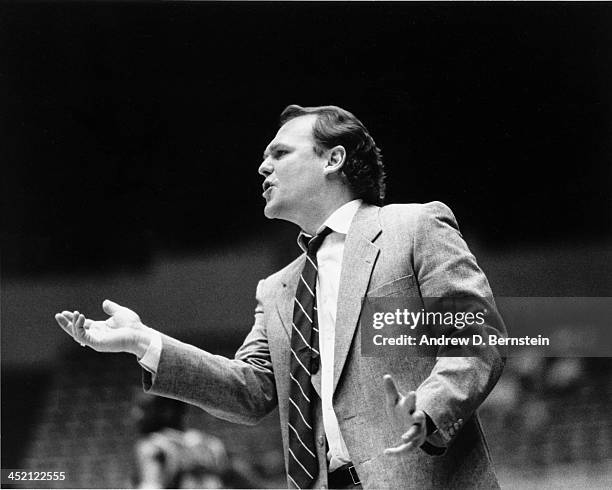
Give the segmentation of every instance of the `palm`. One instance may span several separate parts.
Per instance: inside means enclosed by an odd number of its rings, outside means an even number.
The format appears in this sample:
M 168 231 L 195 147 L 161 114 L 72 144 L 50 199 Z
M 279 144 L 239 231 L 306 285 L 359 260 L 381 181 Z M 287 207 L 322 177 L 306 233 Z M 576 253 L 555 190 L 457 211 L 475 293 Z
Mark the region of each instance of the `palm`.
M 56 315 L 56 320 L 61 327 L 76 340 L 83 345 L 87 345 L 100 352 L 117 352 L 130 351 L 130 346 L 133 346 L 138 330 L 145 328 L 142 324 L 138 315 L 133 311 L 110 301 L 106 300 L 103 304 L 103 309 L 110 317 L 104 321 L 96 321 L 87 319 L 77 312 L 71 312 L 65 311 Z
M 126 324 L 115 321 L 115 323 L 112 318 L 106 321 L 88 321 L 85 328 L 84 341 L 94 349 L 100 352 L 118 352 L 126 350 L 133 335 L 133 327 L 131 323 Z

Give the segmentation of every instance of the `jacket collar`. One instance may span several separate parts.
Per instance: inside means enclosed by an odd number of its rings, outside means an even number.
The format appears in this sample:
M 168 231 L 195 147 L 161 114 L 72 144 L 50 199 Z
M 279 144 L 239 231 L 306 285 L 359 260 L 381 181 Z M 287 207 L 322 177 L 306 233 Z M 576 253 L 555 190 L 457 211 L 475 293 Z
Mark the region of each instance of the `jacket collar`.
M 317 230 L 317 234 L 321 233 L 325 228 L 329 228 L 334 232 L 346 235 L 355 216 L 363 203 L 362 199 L 356 199 L 346 203 L 333 212 Z M 306 252 L 308 242 L 313 236 L 301 230 L 296 241 L 303 252 Z

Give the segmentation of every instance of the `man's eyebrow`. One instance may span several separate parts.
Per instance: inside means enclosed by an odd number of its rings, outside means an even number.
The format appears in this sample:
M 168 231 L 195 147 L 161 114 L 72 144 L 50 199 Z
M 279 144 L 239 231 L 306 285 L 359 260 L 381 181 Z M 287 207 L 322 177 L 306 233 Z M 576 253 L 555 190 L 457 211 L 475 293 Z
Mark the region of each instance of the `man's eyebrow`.
M 272 145 L 266 149 L 263 154 L 263 159 L 264 159 L 270 154 L 275 152 L 280 149 L 286 149 L 290 148 L 286 145 L 282 143 L 277 143 Z

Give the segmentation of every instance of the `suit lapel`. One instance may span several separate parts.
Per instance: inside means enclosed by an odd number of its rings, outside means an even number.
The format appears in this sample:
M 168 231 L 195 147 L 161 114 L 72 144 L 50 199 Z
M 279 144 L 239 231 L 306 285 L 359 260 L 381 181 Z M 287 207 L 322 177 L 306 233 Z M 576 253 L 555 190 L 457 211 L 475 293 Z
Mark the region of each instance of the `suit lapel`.
M 335 390 L 347 357 L 357 325 L 362 306 L 362 301 L 365 296 L 375 262 L 380 249 L 372 242 L 377 238 L 381 231 L 378 215 L 380 208 L 374 206 L 362 205 L 356 214 L 346 237 L 339 288 L 335 330 L 334 359 L 334 378 L 333 389 Z
M 304 266 L 305 255 L 299 259 L 301 260 L 296 260 L 295 264 L 287 270 L 281 281 L 282 283 L 282 290 L 279 294 L 276 305 L 281 321 L 290 341 L 292 333 L 292 325 L 294 302 L 300 272 Z

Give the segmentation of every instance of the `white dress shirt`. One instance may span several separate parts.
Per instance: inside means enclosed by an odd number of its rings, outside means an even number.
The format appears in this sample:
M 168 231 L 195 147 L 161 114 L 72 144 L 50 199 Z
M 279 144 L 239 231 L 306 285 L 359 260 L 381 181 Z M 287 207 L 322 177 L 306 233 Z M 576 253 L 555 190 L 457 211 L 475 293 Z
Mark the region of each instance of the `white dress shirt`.
M 321 393 L 323 422 L 329 448 L 328 452 L 329 470 L 332 471 L 349 462 L 350 458 L 344 441 L 342 437 L 332 403 L 336 313 L 342 261 L 346 236 L 354 216 L 363 201 L 358 199 L 348 202 L 336 210 L 316 232 L 322 231 L 326 226 L 333 231 L 326 237 L 317 252 L 318 275 L 316 289 L 321 369 Z M 138 362 L 155 376 L 158 367 L 162 348 L 162 341 L 160 332 L 156 332 L 146 352 Z
M 317 252 L 317 262 L 318 272 L 316 288 L 317 310 L 317 316 L 319 331 L 319 345 L 321 365 L 321 393 L 323 422 L 329 448 L 328 452 L 329 470 L 334 470 L 351 461 L 344 441 L 340 432 L 337 418 L 332 405 L 336 315 L 341 269 L 346 236 L 353 218 L 361 204 L 362 200 L 353 200 L 338 208 L 324 223 L 316 232 L 320 233 L 326 226 L 333 231 L 324 240 Z

